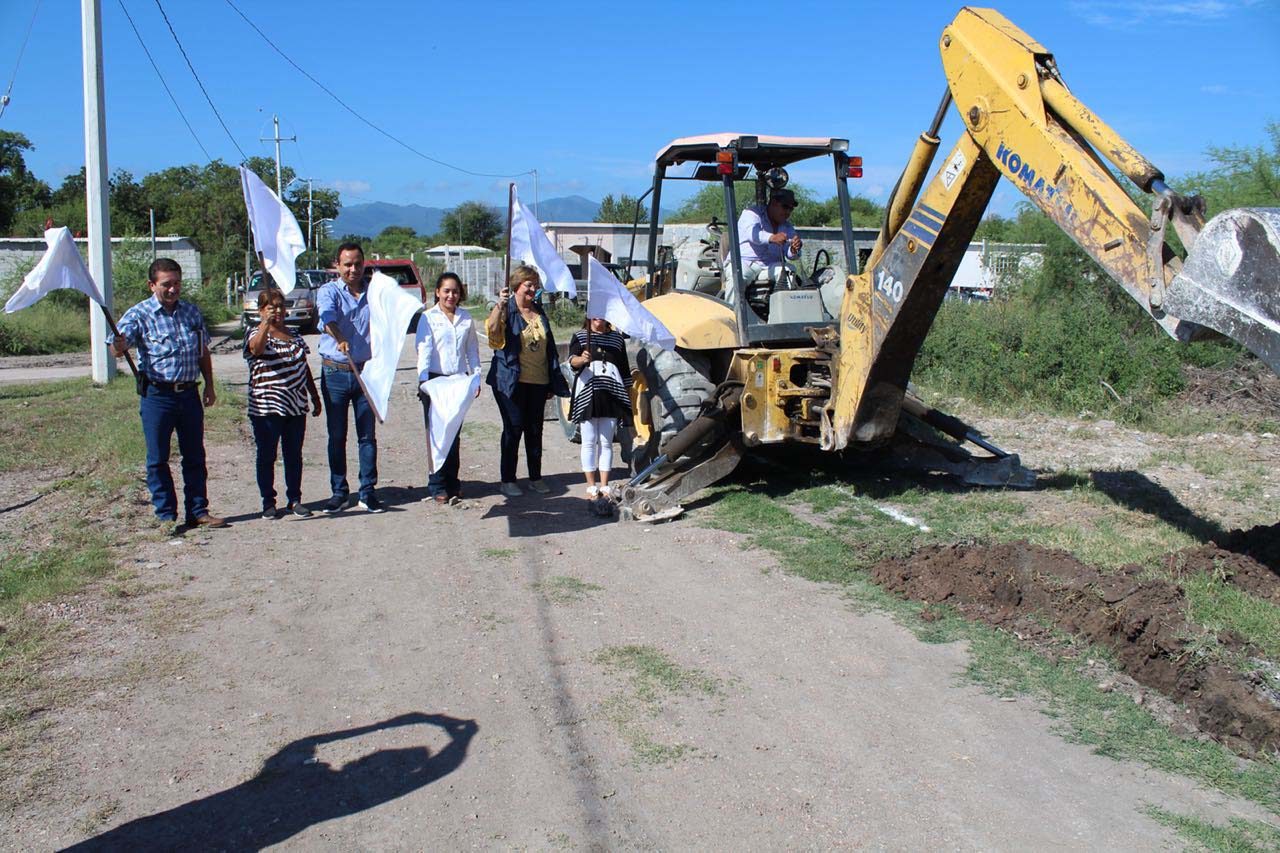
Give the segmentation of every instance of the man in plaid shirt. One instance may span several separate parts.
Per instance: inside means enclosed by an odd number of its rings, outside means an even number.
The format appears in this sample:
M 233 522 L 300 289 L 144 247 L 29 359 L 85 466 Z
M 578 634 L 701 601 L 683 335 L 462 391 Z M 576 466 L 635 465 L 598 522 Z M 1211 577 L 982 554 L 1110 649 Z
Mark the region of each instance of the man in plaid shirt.
M 207 471 L 203 440 L 204 406 L 213 406 L 216 400 L 206 326 L 199 308 L 180 299 L 182 276 L 181 268 L 173 259 L 159 258 L 149 267 L 148 282 L 153 296 L 127 310 L 118 323 L 119 334 L 110 341 L 115 356 L 120 357 L 132 346 L 138 349 L 140 412 L 147 452 L 146 477 L 156 515 L 161 521 L 177 522 L 177 498 L 169 462 L 172 434 L 177 431 L 184 485 L 185 523 L 192 526 L 226 527 L 225 520 L 210 514 L 206 489 Z M 202 397 L 197 391 L 201 375 L 205 381 Z

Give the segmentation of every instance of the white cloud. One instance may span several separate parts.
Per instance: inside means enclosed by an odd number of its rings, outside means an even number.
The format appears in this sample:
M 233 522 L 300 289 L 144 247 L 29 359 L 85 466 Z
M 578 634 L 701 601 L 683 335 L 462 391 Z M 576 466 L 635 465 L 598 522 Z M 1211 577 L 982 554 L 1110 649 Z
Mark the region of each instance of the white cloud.
M 1256 5 L 1260 0 L 1182 0 L 1178 2 L 1161 3 L 1150 0 L 1075 0 L 1069 4 L 1071 12 L 1091 24 L 1102 27 L 1133 27 L 1158 18 L 1165 22 L 1191 24 L 1223 19 L 1247 7 Z
M 364 194 L 369 192 L 372 188 L 371 183 L 361 180 L 355 179 L 353 180 L 336 180 L 329 182 L 330 186 L 342 192 L 353 194 Z

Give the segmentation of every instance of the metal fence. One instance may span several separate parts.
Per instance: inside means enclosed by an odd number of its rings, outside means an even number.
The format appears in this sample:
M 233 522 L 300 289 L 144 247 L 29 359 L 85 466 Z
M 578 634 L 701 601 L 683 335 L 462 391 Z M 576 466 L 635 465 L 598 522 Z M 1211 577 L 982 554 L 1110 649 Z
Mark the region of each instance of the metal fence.
M 469 300 L 478 301 L 482 298 L 488 301 L 495 301 L 502 286 L 505 266 L 504 257 L 499 256 L 463 259 L 450 257 L 447 262 L 436 260 L 428 261 L 421 269 L 429 292 L 436 277 L 442 272 L 448 271 L 456 273 L 466 285 Z

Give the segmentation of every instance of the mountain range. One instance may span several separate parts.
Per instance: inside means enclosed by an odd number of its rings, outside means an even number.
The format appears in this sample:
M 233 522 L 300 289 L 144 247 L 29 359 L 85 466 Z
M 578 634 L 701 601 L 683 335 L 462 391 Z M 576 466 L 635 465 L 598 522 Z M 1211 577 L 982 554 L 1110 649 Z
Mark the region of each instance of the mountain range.
M 439 231 L 441 221 L 449 208 L 429 207 L 415 204 L 401 205 L 383 202 L 370 202 L 344 206 L 332 226 L 331 233 L 337 236 L 350 234 L 375 236 L 388 226 L 407 226 L 424 235 L 434 235 Z M 600 204 L 577 195 L 539 200 L 537 215 L 542 222 L 591 222 L 599 210 Z M 501 217 L 505 222 L 505 211 L 500 211 Z

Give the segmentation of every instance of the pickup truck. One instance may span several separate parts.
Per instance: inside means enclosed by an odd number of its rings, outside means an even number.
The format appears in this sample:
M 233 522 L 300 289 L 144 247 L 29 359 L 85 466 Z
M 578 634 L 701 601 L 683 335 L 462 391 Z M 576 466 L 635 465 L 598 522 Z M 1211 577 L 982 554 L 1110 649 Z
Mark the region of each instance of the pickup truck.
M 311 334 L 318 330 L 318 310 L 316 302 L 316 294 L 323 283 L 336 277 L 336 273 L 323 270 L 298 270 L 294 290 L 285 296 L 286 310 L 285 325 L 299 329 L 302 334 Z M 241 323 L 246 331 L 257 326 L 259 319 L 257 305 L 258 293 L 262 288 L 263 272 L 254 273 L 244 297 Z

